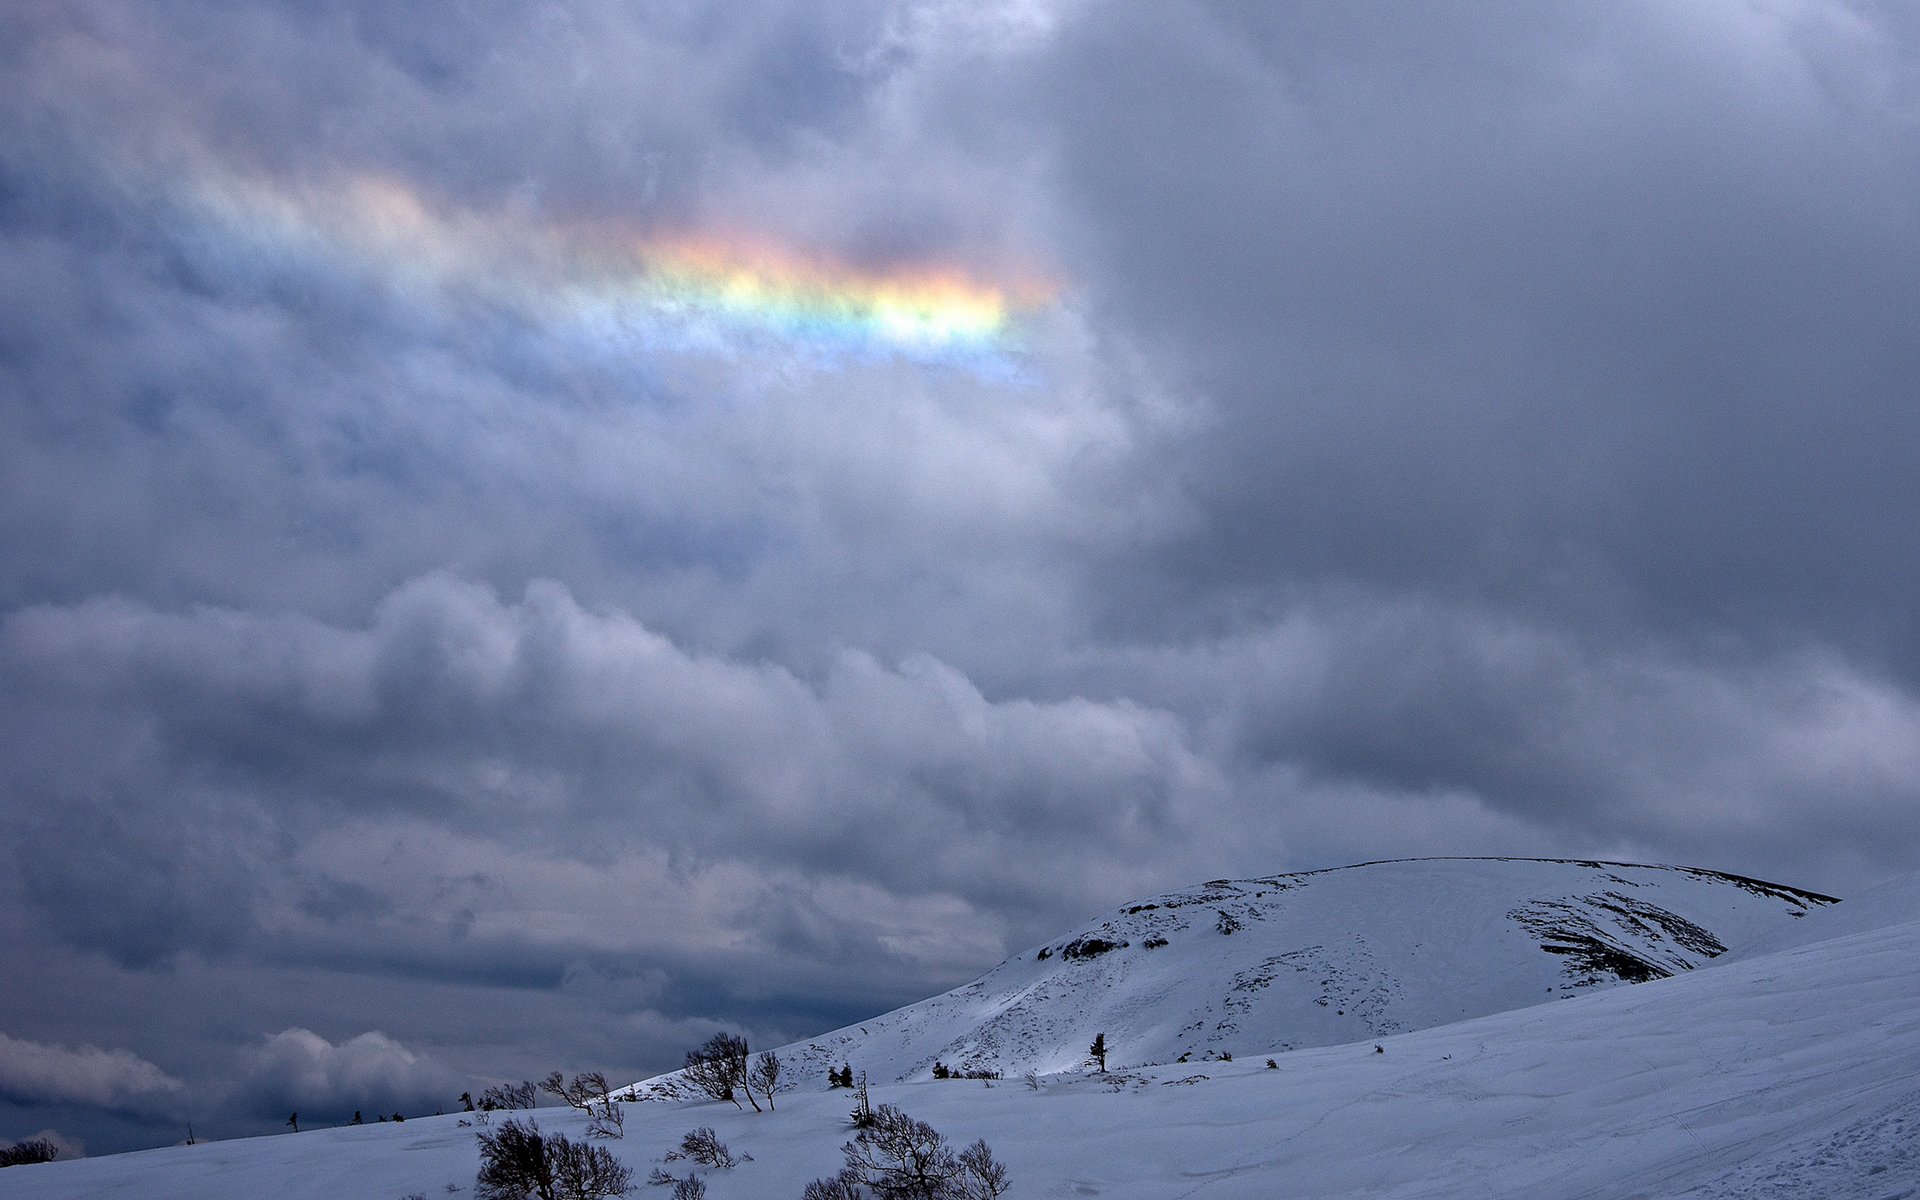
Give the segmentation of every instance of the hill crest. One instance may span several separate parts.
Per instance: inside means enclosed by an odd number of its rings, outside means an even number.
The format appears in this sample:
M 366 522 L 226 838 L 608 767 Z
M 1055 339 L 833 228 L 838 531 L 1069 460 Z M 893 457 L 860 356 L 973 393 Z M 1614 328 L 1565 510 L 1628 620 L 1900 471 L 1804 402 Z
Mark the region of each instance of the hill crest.
M 1114 1067 L 1215 1059 L 1361 1041 L 1496 1013 L 1597 989 L 1689 972 L 1734 946 L 1780 929 L 1836 900 L 1818 893 L 1709 869 L 1580 859 L 1426 858 L 1379 860 L 1349 866 L 1242 879 L 1215 879 L 1111 910 L 951 991 L 779 1050 L 797 1080 L 810 1080 L 845 1062 L 880 1082 L 929 1078 L 938 1066 L 958 1072 L 1049 1073 L 1083 1066 L 1092 1037 L 1104 1033 Z M 674 1074 L 639 1084 L 641 1093 L 677 1094 Z

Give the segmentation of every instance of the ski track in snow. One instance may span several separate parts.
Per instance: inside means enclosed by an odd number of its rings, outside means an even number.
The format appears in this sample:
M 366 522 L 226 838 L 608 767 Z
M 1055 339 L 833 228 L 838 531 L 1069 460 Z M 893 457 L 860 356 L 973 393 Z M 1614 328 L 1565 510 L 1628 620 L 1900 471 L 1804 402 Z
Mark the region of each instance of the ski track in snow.
M 1681 1200 L 1794 1200 L 1816 1196 L 1829 1200 L 1906 1200 L 1920 1194 L 1920 1080 L 1912 1090 L 1898 1100 L 1831 1131 L 1792 1140 L 1774 1152 L 1760 1154 L 1720 1178 L 1687 1191 Z

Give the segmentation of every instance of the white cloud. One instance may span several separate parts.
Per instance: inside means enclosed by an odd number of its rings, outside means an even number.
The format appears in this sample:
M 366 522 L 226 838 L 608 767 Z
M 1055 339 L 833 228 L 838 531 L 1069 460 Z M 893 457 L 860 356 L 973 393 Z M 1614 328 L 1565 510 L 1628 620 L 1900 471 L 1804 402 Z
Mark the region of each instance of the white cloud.
M 303 1028 L 289 1028 L 241 1051 L 242 1096 L 257 1107 L 273 1111 L 306 1108 L 322 1114 L 352 1109 L 380 1113 L 391 1107 L 417 1111 L 448 1105 L 462 1085 L 459 1078 L 441 1065 L 377 1031 L 363 1033 L 338 1044 Z
M 73 1050 L 65 1046 L 20 1040 L 0 1032 L 0 1094 L 25 1103 L 79 1103 L 126 1111 L 151 1111 L 166 1104 L 184 1085 L 147 1060 L 125 1050 L 103 1050 L 90 1045 Z

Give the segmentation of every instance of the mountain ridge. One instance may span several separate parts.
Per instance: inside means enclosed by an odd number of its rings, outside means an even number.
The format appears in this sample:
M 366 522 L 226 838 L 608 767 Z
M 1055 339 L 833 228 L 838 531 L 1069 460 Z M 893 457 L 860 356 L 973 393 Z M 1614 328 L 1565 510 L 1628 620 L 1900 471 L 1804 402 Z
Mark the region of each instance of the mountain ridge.
M 980 1137 L 1010 1169 L 1016 1195 L 1263 1200 L 1278 1194 L 1405 1200 L 1497 1195 L 1668 1196 L 1686 1200 L 1775 1200 L 1783 1195 L 1878 1200 L 1920 1193 L 1920 1029 L 1910 999 L 1920 987 L 1920 876 L 1909 876 L 1824 911 L 1751 908 L 1744 923 L 1787 931 L 1796 944 L 1782 951 L 1722 954 L 1711 966 L 1638 985 L 1579 988 L 1566 999 L 1378 1039 L 1278 1053 L 1272 1070 L 1253 1049 L 1231 1061 L 1043 1074 L 1030 1084 L 873 1080 L 872 1103 L 900 1106 L 959 1142 Z M 249 1200 L 262 1195 L 304 1200 L 461 1193 L 471 1188 L 487 1114 L 452 1114 L 8 1169 L 0 1191 L 19 1200 Z M 757 1113 L 703 1097 L 627 1108 L 624 1139 L 602 1143 L 640 1174 L 655 1166 L 692 1174 L 672 1151 L 692 1125 L 712 1129 L 740 1159 L 703 1177 L 714 1200 L 796 1196 L 805 1180 L 832 1175 L 850 1135 L 847 1094 L 796 1081 L 780 1090 L 778 1112 Z M 1669 911 L 1763 896 L 1670 869 L 1614 863 L 1624 894 L 1650 897 L 1663 881 L 1674 886 Z M 1538 872 L 1577 885 L 1608 882 L 1582 864 L 1520 868 L 1530 901 L 1555 900 Z M 552 1132 L 583 1138 L 589 1116 L 564 1106 L 519 1115 Z M 1724 916 L 1706 926 L 1728 940 L 1736 933 Z M 1077 968 L 1114 961 L 1116 951 L 1077 961 Z M 1023 966 L 1061 965 L 1026 952 Z M 1542 962 L 1564 963 L 1532 942 Z
M 1442 856 L 1369 862 L 1241 879 L 1218 878 L 1109 910 L 1063 935 L 1015 955 L 970 984 L 777 1050 L 797 1081 L 810 1081 L 845 1063 L 888 1082 L 929 1078 L 940 1068 L 959 1073 L 1049 1073 L 1083 1066 L 1092 1037 L 1103 1032 L 1112 1063 L 1132 1066 L 1209 1060 L 1366 1040 L 1514 1009 L 1559 996 L 1691 971 L 1730 949 L 1839 901 L 1822 893 L 1707 868 L 1575 859 L 1498 856 Z M 676 1072 L 635 1084 L 635 1095 L 669 1098 L 683 1094 Z

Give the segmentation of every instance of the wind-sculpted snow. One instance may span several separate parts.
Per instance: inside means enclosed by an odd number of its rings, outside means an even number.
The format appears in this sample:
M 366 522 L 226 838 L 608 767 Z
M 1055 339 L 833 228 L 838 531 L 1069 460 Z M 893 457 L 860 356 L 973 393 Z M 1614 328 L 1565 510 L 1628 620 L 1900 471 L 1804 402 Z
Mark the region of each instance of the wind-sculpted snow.
M 1110 1066 L 1188 1062 L 1351 1042 L 1504 1011 L 1615 984 L 1660 978 L 1691 970 L 1733 945 L 1788 925 L 1832 898 L 1776 884 L 1694 868 L 1558 860 L 1430 859 L 1370 863 L 1348 868 L 1239 880 L 1219 879 L 1114 910 L 1078 930 L 1008 961 L 974 984 L 782 1050 L 798 1078 L 813 1079 L 845 1062 L 879 1080 L 929 1078 L 936 1061 L 960 1071 L 1044 1072 L 1082 1067 L 1093 1035 L 1106 1033 Z

